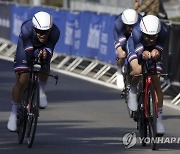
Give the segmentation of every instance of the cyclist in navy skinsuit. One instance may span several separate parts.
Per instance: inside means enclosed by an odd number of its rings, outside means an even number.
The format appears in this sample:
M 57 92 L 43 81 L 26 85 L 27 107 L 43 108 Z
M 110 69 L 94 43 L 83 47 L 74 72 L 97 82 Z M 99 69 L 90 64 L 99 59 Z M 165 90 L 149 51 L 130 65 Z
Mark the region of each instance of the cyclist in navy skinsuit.
M 119 90 L 123 90 L 124 86 L 124 84 L 122 72 L 121 68 L 124 62 L 125 57 L 127 56 L 126 51 L 126 47 L 127 41 L 129 37 L 131 34 L 133 26 L 137 24 L 140 20 L 142 18 L 135 10 L 131 9 L 127 9 L 125 10 L 115 18 L 113 34 L 114 34 L 114 41 L 115 48 L 117 52 L 117 59 L 116 57 L 118 69 L 117 70 L 117 86 L 121 89 Z
M 44 64 L 41 69 L 43 71 L 47 73 L 50 72 L 50 61 L 53 54 L 53 51 L 56 44 L 59 39 L 60 34 L 60 30 L 58 28 L 54 23 L 53 25 L 52 16 L 46 12 L 38 12 L 33 16 L 32 20 L 29 20 L 23 23 L 21 27 L 21 32 L 19 36 L 16 52 L 16 54 L 14 60 L 14 68 L 16 76 L 16 80 L 17 79 L 12 91 L 12 109 L 7 126 L 7 128 L 11 131 L 16 131 L 17 128 L 16 123 L 16 118 L 18 106 L 21 103 L 23 95 L 23 91 L 28 80 L 28 73 L 24 73 L 20 75 L 19 74 L 20 71 L 29 69 L 29 65 L 30 61 L 28 60 L 31 60 L 35 58 L 39 59 L 43 59 L 44 63 Z M 39 75 L 40 91 L 40 108 L 45 108 L 47 105 L 47 98 L 45 93 L 45 89 L 46 83 L 48 79 L 48 75 L 41 74 Z
M 154 69 L 154 59 L 157 62 L 156 69 L 158 72 L 162 72 L 162 68 L 161 55 L 163 51 L 164 45 L 165 40 L 167 32 L 166 28 L 162 25 L 157 17 L 153 15 L 148 15 L 144 17 L 143 17 L 140 23 L 133 28 L 132 34 L 128 41 L 128 55 L 127 57 L 130 64 L 132 68 L 132 70 L 131 74 L 140 74 L 142 70 L 141 66 L 138 62 L 138 60 L 142 59 L 146 60 L 148 64 L 148 68 L 153 71 Z M 161 89 L 159 76 L 157 75 L 153 75 L 152 78 L 153 84 L 155 89 L 157 93 L 158 101 L 158 108 L 157 129 L 157 133 L 160 134 L 164 134 L 165 130 L 163 125 L 161 121 L 162 117 L 163 97 L 162 89 Z M 132 79 L 129 94 L 128 105 L 130 109 L 130 110 L 135 111 L 137 110 L 137 101 L 136 97 L 137 89 L 137 85 L 139 81 L 139 78 L 134 76 Z

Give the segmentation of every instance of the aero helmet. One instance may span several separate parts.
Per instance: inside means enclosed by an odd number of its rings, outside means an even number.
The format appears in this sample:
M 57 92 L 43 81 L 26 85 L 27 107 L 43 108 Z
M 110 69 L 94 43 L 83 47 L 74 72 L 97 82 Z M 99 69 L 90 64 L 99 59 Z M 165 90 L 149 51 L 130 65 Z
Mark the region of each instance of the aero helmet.
M 52 25 L 52 18 L 50 14 L 46 12 L 39 12 L 35 14 L 32 19 L 32 22 L 35 29 L 41 30 L 44 31 L 42 30 L 47 30 L 51 29 Z
M 161 29 L 161 24 L 159 18 L 153 15 L 148 15 L 144 17 L 143 17 L 140 23 L 140 28 L 143 33 L 150 35 L 155 35 L 159 33 Z
M 124 24 L 128 25 L 132 25 L 136 23 L 138 19 L 138 15 L 137 12 L 133 9 L 127 9 L 123 11 L 122 16 L 122 20 Z

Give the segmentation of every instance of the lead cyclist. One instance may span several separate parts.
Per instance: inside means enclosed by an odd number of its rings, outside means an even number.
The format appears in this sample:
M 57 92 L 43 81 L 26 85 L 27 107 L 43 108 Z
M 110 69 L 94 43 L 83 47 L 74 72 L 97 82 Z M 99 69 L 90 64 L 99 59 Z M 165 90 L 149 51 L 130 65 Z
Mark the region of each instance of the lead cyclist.
M 141 65 L 139 64 L 139 60 L 142 59 L 146 60 L 148 64 L 148 68 L 153 71 L 154 71 L 154 64 L 153 62 L 155 59 L 156 63 L 156 69 L 158 72 L 162 72 L 162 65 L 161 56 L 163 52 L 165 40 L 167 32 L 167 31 L 164 25 L 160 22 L 159 18 L 153 15 L 148 15 L 144 17 L 140 21 L 139 25 L 135 26 L 132 32 L 132 34 L 128 41 L 128 61 L 130 64 L 132 68 L 132 70 L 131 74 L 133 75 L 137 75 L 141 73 L 142 71 Z M 163 124 L 162 121 L 163 99 L 163 93 L 160 84 L 160 79 L 159 75 L 153 75 L 152 78 L 153 85 L 156 91 L 158 99 L 158 107 L 157 130 L 157 134 L 162 135 L 165 133 L 165 129 Z M 133 76 L 132 78 L 128 99 L 128 106 L 130 110 L 135 111 L 137 110 L 137 85 L 140 79 L 137 77 Z
M 28 80 L 28 73 L 24 73 L 20 75 L 19 74 L 20 71 L 24 71 L 29 69 L 29 65 L 30 61 L 29 60 L 37 58 L 42 60 L 43 62 L 44 60 L 44 64 L 41 68 L 41 71 L 44 72 L 49 73 L 50 71 L 50 61 L 53 54 L 53 51 L 57 42 L 59 39 L 60 35 L 60 31 L 59 29 L 53 22 L 52 16 L 49 13 L 40 11 L 40 12 L 35 13 L 32 19 L 26 21 L 22 24 L 17 46 L 16 53 L 14 60 L 14 69 L 16 77 L 16 82 L 12 90 L 12 100 L 11 102 L 12 106 L 11 111 L 7 125 L 8 130 L 11 131 L 16 131 L 17 129 L 17 110 L 19 106 L 20 102 L 22 104 L 23 92 Z M 48 80 L 48 76 L 43 74 L 39 74 L 40 94 L 40 108 L 44 109 L 47 105 L 47 97 L 45 93 L 45 89 L 47 80 Z

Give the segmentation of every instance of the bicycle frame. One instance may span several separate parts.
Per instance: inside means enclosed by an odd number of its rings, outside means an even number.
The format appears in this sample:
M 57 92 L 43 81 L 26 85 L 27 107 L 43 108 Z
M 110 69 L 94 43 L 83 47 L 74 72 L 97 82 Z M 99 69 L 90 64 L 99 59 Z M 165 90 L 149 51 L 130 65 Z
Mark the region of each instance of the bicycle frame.
M 158 114 L 158 99 L 156 91 L 154 88 L 152 80 L 152 76 L 154 75 L 158 75 L 158 73 L 156 73 L 156 62 L 154 68 L 154 73 L 149 71 L 146 63 L 144 62 L 143 61 L 142 68 L 142 74 L 139 75 L 142 76 L 142 83 L 141 83 L 139 88 L 140 88 L 139 92 L 138 101 L 139 102 L 138 107 L 139 115 L 137 123 L 138 129 L 140 133 L 141 137 L 147 137 L 147 135 L 153 139 L 157 138 L 156 125 Z M 156 148 L 156 143 L 154 142 L 152 142 L 152 150 L 155 150 Z M 143 142 L 142 145 L 145 146 L 146 144 L 147 143 Z M 149 130 L 149 134 L 148 132 Z
M 143 88 L 144 90 L 144 109 L 145 117 L 148 118 L 149 118 L 148 115 L 149 115 L 148 108 L 148 90 L 150 86 L 151 84 L 152 86 L 152 80 L 151 76 L 147 75 L 149 76 L 145 77 L 145 87 Z M 154 101 L 156 110 L 156 117 L 157 115 L 156 119 L 158 116 L 158 103 L 157 94 L 155 90 L 153 91 L 154 93 L 155 99 L 155 103 Z

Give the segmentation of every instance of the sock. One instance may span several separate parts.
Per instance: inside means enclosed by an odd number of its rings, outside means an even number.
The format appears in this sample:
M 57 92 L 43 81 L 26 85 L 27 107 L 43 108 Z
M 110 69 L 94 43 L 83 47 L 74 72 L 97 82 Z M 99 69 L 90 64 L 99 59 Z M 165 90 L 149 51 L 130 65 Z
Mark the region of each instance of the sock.
M 122 75 L 122 68 L 120 67 L 118 67 L 117 70 L 118 73 Z
M 137 85 L 131 85 L 130 87 L 130 91 L 134 94 L 137 94 Z
M 46 83 L 46 82 L 39 81 L 40 91 L 40 92 L 45 93 Z
M 13 114 L 17 114 L 17 110 L 19 107 L 19 103 L 15 103 L 14 101 L 11 101 L 12 106 L 11 111 Z
M 160 122 L 161 122 L 162 118 L 162 108 L 158 108 L 158 116 L 157 121 Z

